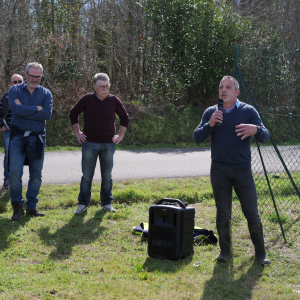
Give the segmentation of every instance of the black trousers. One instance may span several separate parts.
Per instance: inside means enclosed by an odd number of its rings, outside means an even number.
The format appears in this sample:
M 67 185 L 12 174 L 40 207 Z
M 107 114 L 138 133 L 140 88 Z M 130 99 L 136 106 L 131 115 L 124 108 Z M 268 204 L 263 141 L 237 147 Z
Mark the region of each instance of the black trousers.
M 226 223 L 230 221 L 230 215 L 232 204 L 232 189 L 234 189 L 240 202 L 243 213 L 247 220 L 249 225 L 260 224 L 261 220 L 258 212 L 257 203 L 257 196 L 256 189 L 252 173 L 251 168 L 234 168 L 223 165 L 216 162 L 212 162 L 210 172 L 211 182 L 214 194 L 217 211 L 216 222 L 219 223 Z

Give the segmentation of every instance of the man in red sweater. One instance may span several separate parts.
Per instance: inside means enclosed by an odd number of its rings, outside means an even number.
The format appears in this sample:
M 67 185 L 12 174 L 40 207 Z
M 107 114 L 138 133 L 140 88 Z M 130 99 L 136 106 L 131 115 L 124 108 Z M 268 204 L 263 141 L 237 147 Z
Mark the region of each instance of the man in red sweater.
M 76 137 L 82 145 L 82 175 L 80 187 L 80 192 L 78 198 L 78 207 L 75 214 L 80 214 L 86 211 L 91 201 L 91 190 L 92 182 L 96 165 L 97 159 L 99 157 L 101 173 L 101 190 L 100 194 L 102 209 L 111 212 L 117 212 L 112 206 L 113 195 L 112 197 L 112 188 L 113 182 L 112 178 L 113 158 L 115 151 L 115 145 L 122 141 L 126 131 L 129 121 L 129 116 L 121 101 L 116 96 L 109 94 L 110 82 L 108 75 L 104 73 L 98 73 L 94 76 L 93 85 L 95 92 L 84 95 L 70 111 L 70 119 Z M 115 113 L 120 119 L 120 130 L 116 136 L 115 119 Z M 82 131 L 80 131 L 79 124 L 79 115 L 84 111 L 84 122 Z

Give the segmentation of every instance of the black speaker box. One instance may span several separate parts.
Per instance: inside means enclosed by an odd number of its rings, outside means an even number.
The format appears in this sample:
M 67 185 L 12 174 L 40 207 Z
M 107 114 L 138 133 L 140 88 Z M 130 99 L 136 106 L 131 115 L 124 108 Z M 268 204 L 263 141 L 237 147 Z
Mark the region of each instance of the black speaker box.
M 189 207 L 184 203 L 177 199 L 164 198 L 157 202 L 156 205 L 151 206 L 149 210 L 149 220 L 148 243 L 148 255 L 152 257 L 156 257 L 174 260 L 182 258 L 189 255 L 193 252 L 194 234 L 194 228 L 195 208 Z

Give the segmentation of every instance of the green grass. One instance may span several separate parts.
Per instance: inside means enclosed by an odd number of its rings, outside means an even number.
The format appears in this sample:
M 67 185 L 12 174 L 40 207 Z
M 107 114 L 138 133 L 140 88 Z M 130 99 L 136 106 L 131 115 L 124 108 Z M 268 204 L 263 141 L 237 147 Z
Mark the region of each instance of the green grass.
M 10 222 L 12 212 L 8 193 L 3 193 L 0 199 L 2 210 L 0 218 L 0 299 L 192 299 L 245 299 L 300 299 L 300 259 L 300 232 L 295 230 L 293 244 L 284 244 L 281 239 L 275 239 L 273 233 L 278 227 L 273 221 L 265 224 L 266 247 L 268 256 L 272 262 L 272 266 L 263 268 L 255 261 L 253 248 L 244 218 L 232 223 L 233 257 L 227 264 L 217 264 L 215 258 L 219 252 L 219 246 L 205 245 L 194 245 L 194 254 L 184 259 L 175 261 L 154 259 L 147 255 L 147 241 L 132 233 L 132 228 L 143 222 L 148 222 L 149 207 L 156 201 L 164 197 L 173 197 L 189 202 L 196 210 L 195 225 L 212 230 L 216 233 L 215 222 L 215 206 L 209 178 L 141 180 L 116 182 L 114 188 L 116 214 L 104 213 L 99 206 L 99 183 L 94 183 L 92 190 L 92 204 L 85 215 L 79 216 L 73 214 L 76 208 L 79 185 L 46 185 L 41 187 L 38 208 L 47 214 L 42 218 L 25 217 L 19 222 Z

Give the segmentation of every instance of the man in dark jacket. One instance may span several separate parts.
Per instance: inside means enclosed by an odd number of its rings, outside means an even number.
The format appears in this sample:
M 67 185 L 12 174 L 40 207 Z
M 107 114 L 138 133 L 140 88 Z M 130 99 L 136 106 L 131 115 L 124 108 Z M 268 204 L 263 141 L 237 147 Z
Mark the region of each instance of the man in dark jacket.
M 250 234 L 255 250 L 255 254 L 256 258 L 261 265 L 266 265 L 271 263 L 267 257 L 265 252 L 263 230 L 262 224 L 258 210 L 256 189 L 252 174 L 251 165 L 251 139 L 253 135 L 260 143 L 267 143 L 271 134 L 263 124 L 258 113 L 253 106 L 239 101 L 237 97 L 239 94 L 239 84 L 232 76 L 224 76 L 219 85 L 219 98 L 224 100 L 224 105 L 223 110 L 219 110 L 217 105 L 209 107 L 204 113 L 201 122 L 194 132 L 194 139 L 196 143 L 201 143 L 209 136 L 211 136 L 211 156 L 212 160 L 210 174 L 215 200 L 217 211 L 216 222 L 221 252 L 217 259 L 220 262 L 226 262 L 231 256 L 230 218 L 232 195 L 233 187 L 241 204 L 242 210 L 247 220 Z
M 72 124 L 75 135 L 79 142 L 82 143 L 82 175 L 80 187 L 80 192 L 78 198 L 78 207 L 75 214 L 80 214 L 86 211 L 91 199 L 91 187 L 97 160 L 99 156 L 101 172 L 101 192 L 100 194 L 102 209 L 111 212 L 116 212 L 112 205 L 112 188 L 113 182 L 112 178 L 113 158 L 115 151 L 115 145 L 122 141 L 129 122 L 129 118 L 128 114 L 119 98 L 109 93 L 110 83 L 109 77 L 104 73 L 99 73 L 94 76 L 93 85 L 95 92 L 84 95 L 70 111 L 70 120 Z M 81 133 L 78 122 L 78 116 L 84 111 L 84 119 L 83 130 Z M 115 119 L 116 113 L 120 119 L 120 130 L 116 136 Z
M 8 159 L 8 151 L 10 136 L 10 126 L 12 114 L 10 108 L 9 110 L 8 97 L 8 92 L 6 92 L 2 97 L 0 103 L 0 126 L 2 130 L 3 134 L 4 148 L 4 180 L 3 189 L 8 189 L 9 187 L 9 180 Z M 11 78 L 11 83 L 10 85 L 12 86 L 23 83 L 23 78 L 22 76 L 18 74 L 14 74 Z

